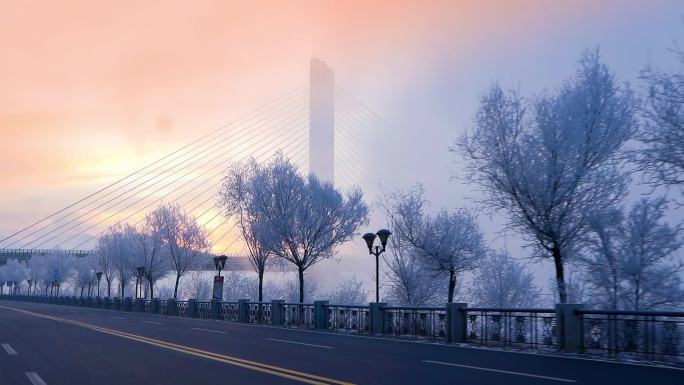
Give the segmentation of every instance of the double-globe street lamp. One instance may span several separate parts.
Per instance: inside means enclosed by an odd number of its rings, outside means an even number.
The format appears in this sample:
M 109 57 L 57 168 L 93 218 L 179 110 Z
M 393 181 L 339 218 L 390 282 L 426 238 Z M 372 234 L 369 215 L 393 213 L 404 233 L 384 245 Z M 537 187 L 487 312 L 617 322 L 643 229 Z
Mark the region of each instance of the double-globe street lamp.
M 379 255 L 385 251 L 386 249 L 387 242 L 391 233 L 388 229 L 382 229 L 374 233 L 366 233 L 361 237 L 365 240 L 370 254 L 375 256 L 376 266 L 376 303 L 379 302 Z M 374 242 L 377 236 L 380 240 L 381 246 L 374 246 Z

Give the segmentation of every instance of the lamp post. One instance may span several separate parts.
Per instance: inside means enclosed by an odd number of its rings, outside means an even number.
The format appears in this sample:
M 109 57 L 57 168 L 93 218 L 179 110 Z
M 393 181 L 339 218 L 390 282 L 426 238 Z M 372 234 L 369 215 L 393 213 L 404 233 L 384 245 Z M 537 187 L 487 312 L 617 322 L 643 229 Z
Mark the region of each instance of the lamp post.
M 216 270 L 218 271 L 218 276 L 221 276 L 221 270 L 224 269 L 227 258 L 227 256 L 223 255 L 219 256 L 217 256 L 213 258 Z
M 367 233 L 362 236 L 366 243 L 370 254 L 375 256 L 376 266 L 376 303 L 379 302 L 379 255 L 383 253 L 386 249 L 388 239 L 391 234 L 389 230 L 385 229 L 381 229 L 375 233 Z M 380 240 L 381 246 L 374 246 L 374 242 L 377 236 Z
M 97 297 L 99 298 L 100 296 L 100 284 L 101 278 L 103 274 L 103 272 L 99 271 L 101 272 L 96 272 L 96 276 L 98 284 L 98 293 Z
M 212 296 L 213 300 L 217 301 L 221 301 L 223 298 L 223 284 L 224 280 L 221 276 L 221 270 L 224 269 L 227 258 L 228 257 L 223 255 L 212 257 L 218 274 L 214 277 L 213 292 Z
M 142 281 L 141 279 L 145 272 L 145 268 L 144 266 L 140 266 L 136 268 L 138 273 L 136 283 L 136 299 L 137 299 L 142 296 L 140 295 L 139 297 L 139 291 L 142 295 L 142 290 L 138 290 L 143 288 L 141 286 Z

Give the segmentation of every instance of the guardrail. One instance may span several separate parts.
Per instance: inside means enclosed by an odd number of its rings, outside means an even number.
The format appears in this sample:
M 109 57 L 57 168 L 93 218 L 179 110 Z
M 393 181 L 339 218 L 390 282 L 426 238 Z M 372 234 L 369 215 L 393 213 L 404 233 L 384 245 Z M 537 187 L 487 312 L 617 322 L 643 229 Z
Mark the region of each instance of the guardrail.
M 503 308 L 499 309 L 483 308 L 465 308 L 461 310 L 466 314 L 466 341 L 470 343 L 491 346 L 540 349 L 544 348 L 555 349 L 557 345 L 556 336 L 556 309 L 509 309 Z
M 416 339 L 426 339 L 430 340 L 441 339 L 446 339 L 447 334 L 446 325 L 446 317 L 447 309 L 444 307 L 402 307 L 384 306 L 382 309 L 383 316 L 384 334 L 388 334 L 400 337 L 406 337 Z
M 581 304 L 559 304 L 554 308 L 521 309 L 517 308 L 470 308 L 464 303 L 452 303 L 442 307 L 412 307 L 392 306 L 382 303 L 371 303 L 367 306 L 330 304 L 326 300 L 312 303 L 287 303 L 281 300 L 266 302 L 251 302 L 245 299 L 234 302 L 188 300 L 184 301 L 151 299 L 25 296 L 21 295 L 0 295 L 0 299 L 50 303 L 65 305 L 103 308 L 112 310 L 141 312 L 171 316 L 188 317 L 320 330 L 351 334 L 381 335 L 397 338 L 446 343 L 461 343 L 513 349 L 532 349 L 542 351 L 556 351 L 621 359 L 637 359 L 684 366 L 684 312 L 602 311 L 583 309 Z
M 581 349 L 582 353 L 593 355 L 605 355 L 614 358 L 634 359 L 638 358 L 654 361 L 684 363 L 684 338 L 684 312 L 626 311 L 577 310 L 577 314 L 580 319 L 581 337 Z

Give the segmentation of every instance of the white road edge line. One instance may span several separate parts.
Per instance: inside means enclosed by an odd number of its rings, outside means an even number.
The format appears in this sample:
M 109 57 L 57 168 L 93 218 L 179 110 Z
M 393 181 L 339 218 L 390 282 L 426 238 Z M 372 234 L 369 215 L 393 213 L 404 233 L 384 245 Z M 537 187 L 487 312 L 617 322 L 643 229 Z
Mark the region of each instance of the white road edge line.
M 45 381 L 35 372 L 25 372 L 25 374 L 30 381 L 33 385 L 47 385 Z
M 12 348 L 10 344 L 6 343 L 2 343 L 0 346 L 6 351 L 8 355 L 18 355 L 18 353 Z
M 163 325 L 164 324 L 160 322 L 148 321 L 143 320 L 143 321 L 140 322 L 151 324 L 159 325 Z
M 222 331 L 213 330 L 209 329 L 197 328 L 192 328 L 190 329 L 201 331 L 213 332 L 214 333 L 227 334 L 226 332 Z
M 422 362 L 450 366 L 479 370 L 508 374 L 530 377 L 552 380 L 557 381 L 574 383 L 578 381 L 577 380 L 562 378 L 546 376 L 532 374 L 519 372 L 510 371 L 488 368 L 466 365 L 450 363 L 430 360 L 422 360 Z
M 334 349 L 334 347 L 321 345 L 305 343 L 301 342 L 291 341 L 278 339 L 270 338 L 266 338 L 267 340 L 279 342 L 295 344 L 309 346 L 323 348 L 330 349 Z

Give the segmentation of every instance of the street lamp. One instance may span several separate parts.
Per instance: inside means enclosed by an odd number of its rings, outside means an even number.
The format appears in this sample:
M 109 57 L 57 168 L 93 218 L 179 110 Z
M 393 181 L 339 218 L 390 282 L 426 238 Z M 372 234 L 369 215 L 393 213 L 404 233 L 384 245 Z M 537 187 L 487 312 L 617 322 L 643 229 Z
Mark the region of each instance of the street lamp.
M 385 251 L 388 239 L 391 234 L 389 230 L 385 229 L 381 229 L 375 233 L 367 233 L 362 236 L 366 243 L 370 254 L 375 256 L 376 262 L 376 302 L 379 302 L 379 255 Z M 381 246 L 374 246 L 374 242 L 376 238 L 380 238 Z
M 218 271 L 218 276 L 221 276 L 221 270 L 224 269 L 227 258 L 227 256 L 223 255 L 219 256 L 217 256 L 213 258 L 216 270 Z
M 99 271 L 101 272 L 96 272 L 96 276 L 98 284 L 98 299 L 100 296 L 100 284 L 101 278 L 103 274 L 103 272 Z
M 145 267 L 140 265 L 137 269 L 138 275 L 136 283 L 136 300 L 137 298 L 142 297 L 137 294 L 142 291 L 141 279 L 145 272 Z M 138 289 L 140 286 L 140 290 Z

